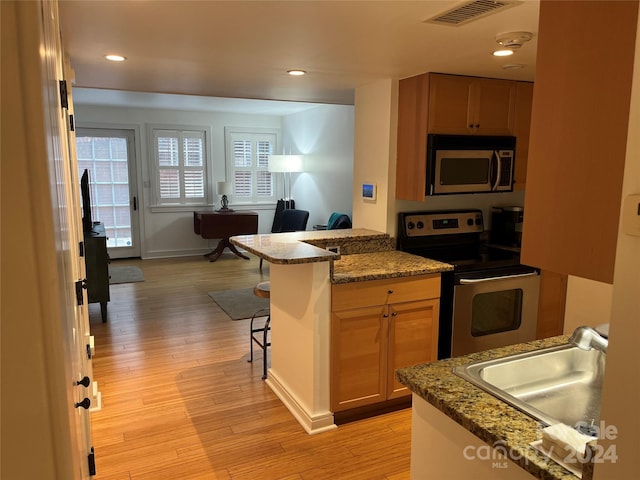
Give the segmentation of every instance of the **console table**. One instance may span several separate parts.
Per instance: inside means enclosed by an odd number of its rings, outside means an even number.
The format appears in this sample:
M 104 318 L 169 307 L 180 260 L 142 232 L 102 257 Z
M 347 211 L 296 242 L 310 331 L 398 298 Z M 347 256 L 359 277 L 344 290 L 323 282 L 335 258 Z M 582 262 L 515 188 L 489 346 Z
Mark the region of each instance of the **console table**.
M 108 271 L 109 257 L 107 251 L 107 238 L 104 226 L 102 223 L 95 222 L 91 231 L 84 231 L 85 260 L 88 300 L 89 303 L 100 303 L 101 311 L 101 318 L 104 324 L 107 320 L 107 304 L 110 300 L 109 279 L 109 269 Z
M 221 239 L 216 248 L 204 256 L 210 257 L 210 262 L 213 262 L 219 258 L 225 248 L 229 248 L 235 255 L 248 260 L 250 258 L 239 252 L 235 246 L 228 241 L 231 236 L 256 234 L 258 230 L 258 213 L 251 211 L 194 211 L 194 232 L 206 239 Z

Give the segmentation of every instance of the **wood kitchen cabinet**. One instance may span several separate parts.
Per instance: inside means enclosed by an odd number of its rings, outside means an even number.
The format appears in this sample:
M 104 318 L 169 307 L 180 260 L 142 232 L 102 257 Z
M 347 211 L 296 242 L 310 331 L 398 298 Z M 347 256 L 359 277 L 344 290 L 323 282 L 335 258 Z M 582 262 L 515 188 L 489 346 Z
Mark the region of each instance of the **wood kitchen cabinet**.
M 396 175 L 396 198 L 401 200 L 424 201 L 426 194 L 426 175 L 427 137 L 428 133 L 475 135 L 518 135 L 517 146 L 527 127 L 526 122 L 532 112 L 527 88 L 518 89 L 520 83 L 530 84 L 526 82 L 432 73 L 426 73 L 399 81 Z M 516 175 L 520 174 L 520 182 L 526 174 L 526 165 L 518 171 L 518 153 L 516 153 Z M 526 151 L 526 144 L 517 151 Z
M 410 395 L 409 390 L 394 379 L 394 372 L 398 368 L 436 360 L 440 286 L 440 274 L 332 285 L 331 356 L 331 410 L 337 412 Z
M 536 338 L 541 339 L 563 334 L 567 286 L 567 275 L 553 272 L 543 269 L 540 273 L 540 284 Z
M 531 119 L 534 83 L 525 82 L 517 82 L 516 91 L 516 102 L 514 128 L 513 134 L 517 137 L 516 146 L 514 172 L 514 190 L 525 190 L 528 158 Z
M 517 82 L 509 80 L 504 80 L 431 73 L 429 83 L 428 133 L 475 135 L 513 135 Z
M 523 263 L 556 272 L 612 284 L 619 224 L 622 186 L 626 156 L 638 10 L 638 2 L 549 2 L 540 3 L 535 90 L 532 112 L 521 259 Z M 580 54 L 557 48 L 557 40 L 561 38 L 580 38 Z M 600 40 L 609 33 L 609 25 L 615 25 L 617 48 L 612 49 Z

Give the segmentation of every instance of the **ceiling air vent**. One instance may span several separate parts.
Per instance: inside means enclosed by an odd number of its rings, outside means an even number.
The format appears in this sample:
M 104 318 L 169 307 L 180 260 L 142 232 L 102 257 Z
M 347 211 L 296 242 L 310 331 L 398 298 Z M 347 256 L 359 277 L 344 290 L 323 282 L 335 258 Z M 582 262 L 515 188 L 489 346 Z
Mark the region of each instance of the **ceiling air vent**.
M 467 2 L 434 17 L 425 20 L 425 23 L 433 23 L 441 25 L 458 26 L 488 15 L 495 13 L 516 5 L 521 2 L 513 0 L 474 0 L 476 1 Z

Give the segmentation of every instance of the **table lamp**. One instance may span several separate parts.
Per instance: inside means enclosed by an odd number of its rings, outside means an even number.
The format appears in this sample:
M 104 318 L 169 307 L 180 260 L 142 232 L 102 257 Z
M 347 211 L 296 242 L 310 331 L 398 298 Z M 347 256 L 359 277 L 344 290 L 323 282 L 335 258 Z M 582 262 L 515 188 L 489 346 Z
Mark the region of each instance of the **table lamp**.
M 218 194 L 222 194 L 221 203 L 221 208 L 217 211 L 228 212 L 234 211 L 228 207 L 229 202 L 227 195 L 231 195 L 233 190 L 231 182 L 217 182 L 217 188 Z

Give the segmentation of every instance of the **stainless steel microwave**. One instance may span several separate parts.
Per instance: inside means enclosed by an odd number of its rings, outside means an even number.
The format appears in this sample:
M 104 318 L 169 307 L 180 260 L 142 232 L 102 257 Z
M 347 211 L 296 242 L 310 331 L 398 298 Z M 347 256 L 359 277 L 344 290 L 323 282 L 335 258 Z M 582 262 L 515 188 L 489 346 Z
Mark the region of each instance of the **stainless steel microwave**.
M 427 195 L 478 193 L 505 192 L 513 190 L 513 183 L 516 137 L 510 136 L 474 136 L 429 134 L 427 138 Z

